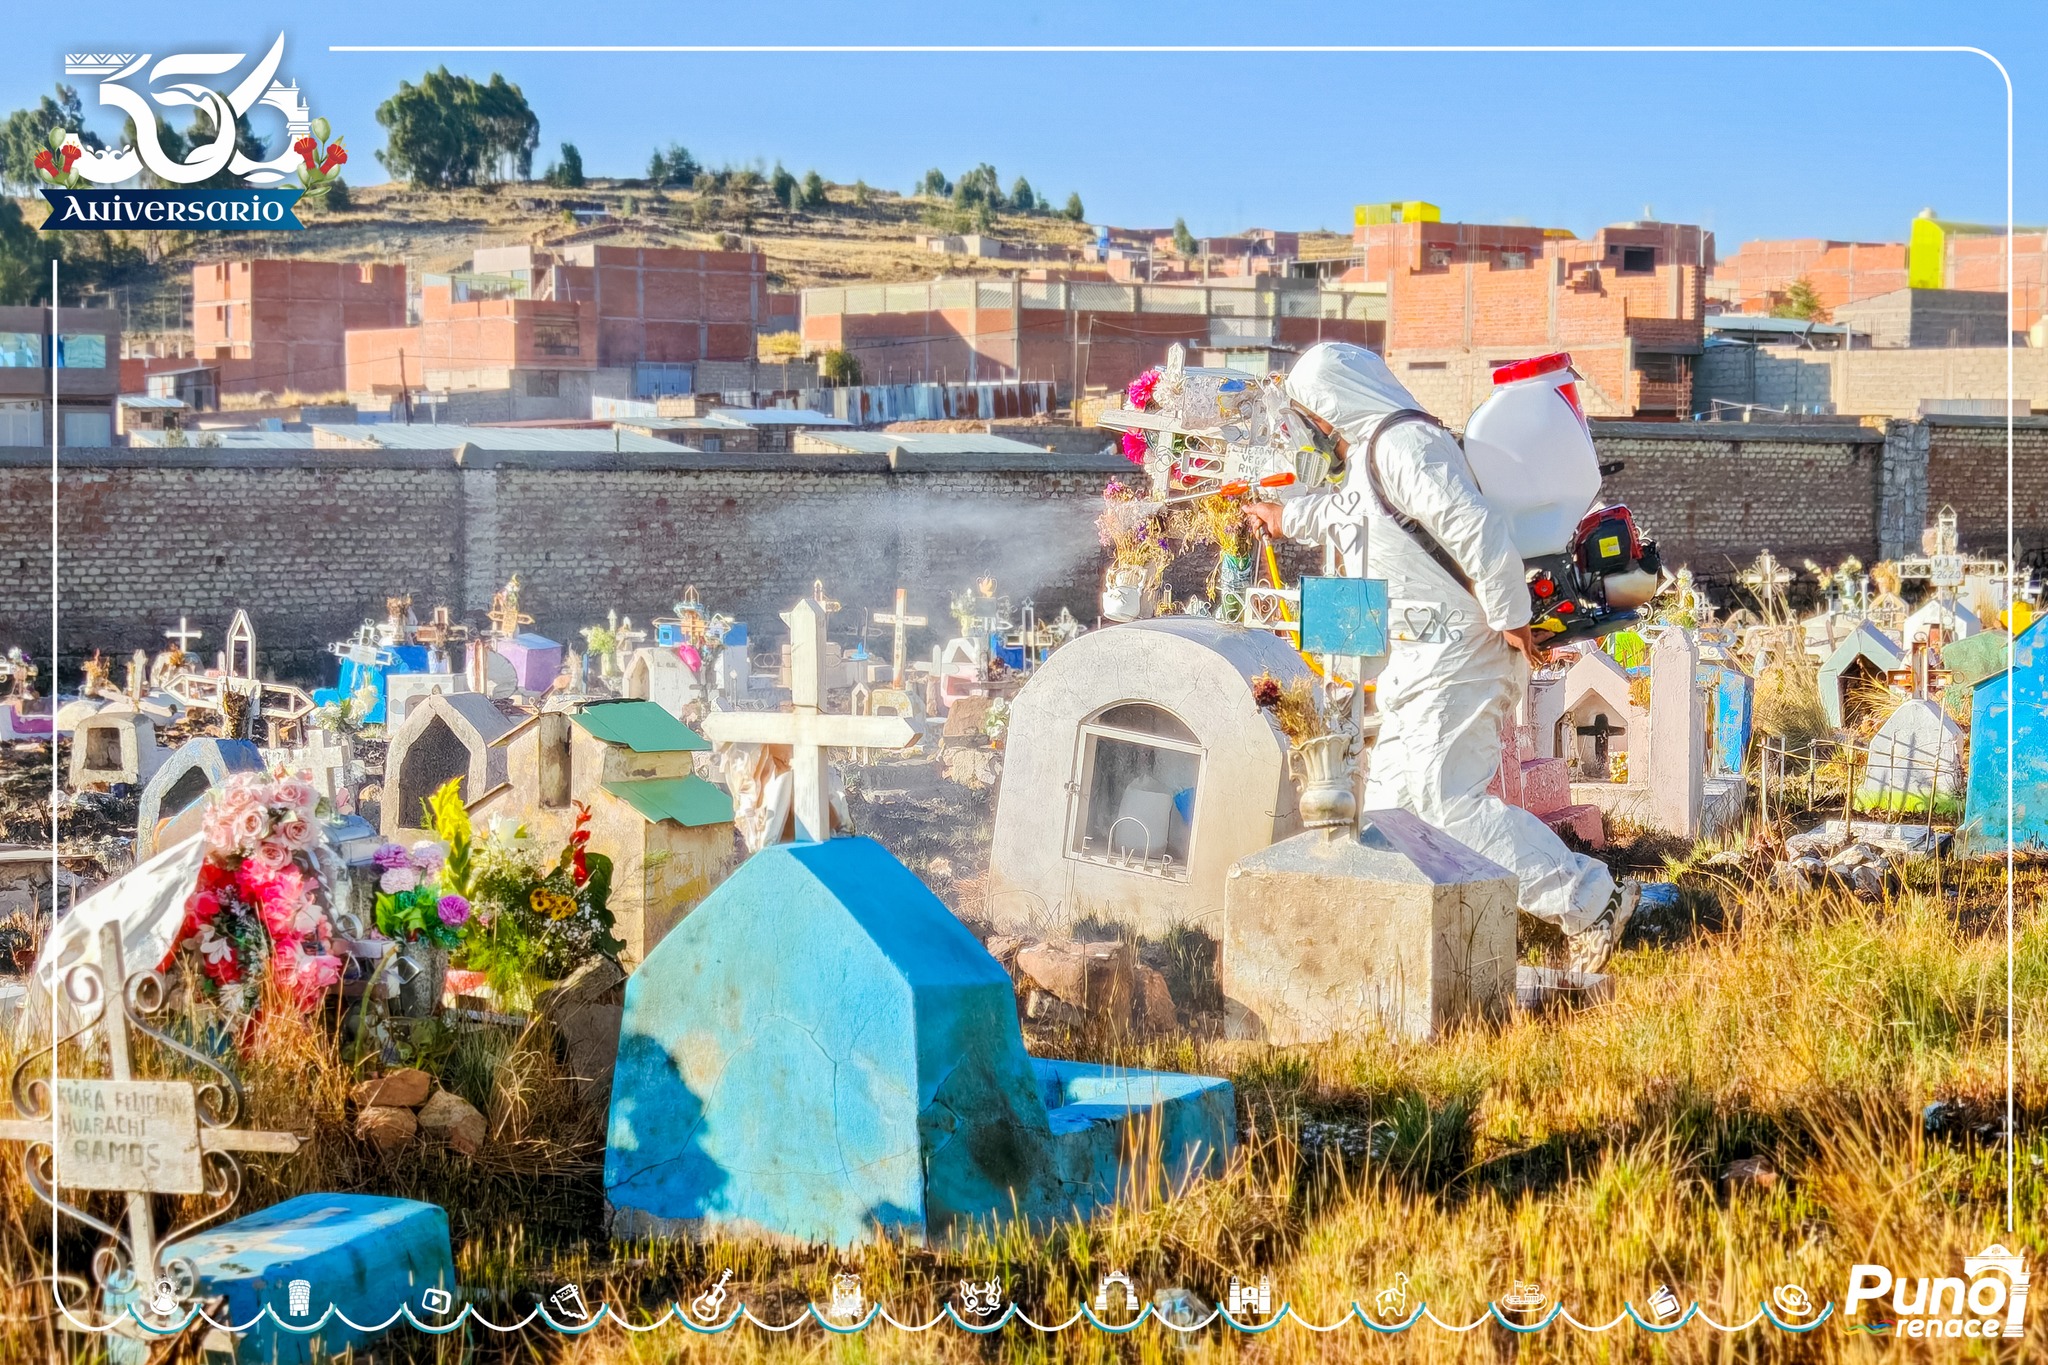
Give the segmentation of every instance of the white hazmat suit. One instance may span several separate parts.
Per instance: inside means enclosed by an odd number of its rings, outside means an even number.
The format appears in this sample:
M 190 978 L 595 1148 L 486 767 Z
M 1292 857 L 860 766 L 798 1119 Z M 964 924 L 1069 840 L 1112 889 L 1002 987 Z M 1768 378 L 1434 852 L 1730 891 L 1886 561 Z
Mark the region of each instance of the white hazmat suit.
M 1502 760 L 1502 735 L 1518 691 L 1527 686 L 1527 662 L 1499 633 L 1531 623 L 1526 574 L 1507 519 L 1484 502 L 1458 441 L 1437 425 L 1413 420 L 1391 425 L 1374 452 L 1382 488 L 1395 509 L 1418 523 L 1464 568 L 1470 592 L 1378 506 L 1364 465 L 1376 429 L 1393 412 L 1421 407 L 1376 354 L 1355 345 L 1323 342 L 1307 350 L 1286 383 L 1291 400 L 1325 420 L 1349 443 L 1348 464 L 1341 487 L 1308 492 L 1282 503 L 1282 530 L 1290 539 L 1338 547 L 1347 575 L 1385 579 L 1390 599 L 1390 657 L 1376 684 L 1382 725 L 1370 762 L 1364 806 L 1410 811 L 1516 874 L 1521 908 L 1573 934 L 1592 926 L 1615 898 L 1615 884 L 1603 863 L 1571 852 L 1539 817 L 1487 793 Z

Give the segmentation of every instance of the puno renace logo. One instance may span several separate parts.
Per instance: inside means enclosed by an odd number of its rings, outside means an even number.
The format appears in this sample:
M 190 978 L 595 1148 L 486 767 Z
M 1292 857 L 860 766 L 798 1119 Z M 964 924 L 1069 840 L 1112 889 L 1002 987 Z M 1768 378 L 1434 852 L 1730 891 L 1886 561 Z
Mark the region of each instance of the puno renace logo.
M 1995 1243 L 1977 1255 L 1964 1258 L 1963 1277 L 1895 1276 L 1889 1268 L 1872 1264 L 1856 1264 L 1851 1269 L 1843 1319 L 1848 1330 L 1911 1337 L 2018 1338 L 2024 1335 L 2029 1281 L 2024 1256 Z M 1869 1321 L 1861 1316 L 1867 1303 L 1872 1311 Z
M 282 34 L 244 76 L 247 53 L 184 53 L 164 55 L 100 52 L 70 54 L 64 64 L 67 76 L 98 77 L 98 103 L 125 115 L 135 143 L 112 150 L 89 146 L 77 132 L 54 128 L 34 161 L 52 211 L 43 229 L 161 228 L 235 230 L 301 228 L 293 207 L 302 198 L 319 201 L 331 191 L 348 156 L 324 118 L 313 117 L 298 84 L 278 78 L 285 40 Z M 266 105 L 284 116 L 286 150 L 268 160 L 249 155 L 248 115 Z M 164 111 L 194 110 L 194 128 L 211 127 L 212 137 L 188 147 L 167 148 L 161 135 Z M 248 188 L 222 188 L 222 178 L 242 180 Z

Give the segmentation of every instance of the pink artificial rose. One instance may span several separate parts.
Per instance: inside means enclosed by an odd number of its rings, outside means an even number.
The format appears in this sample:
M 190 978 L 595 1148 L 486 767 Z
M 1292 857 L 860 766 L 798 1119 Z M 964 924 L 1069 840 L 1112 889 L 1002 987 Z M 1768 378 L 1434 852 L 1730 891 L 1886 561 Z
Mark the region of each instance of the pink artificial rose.
M 226 808 L 220 802 L 210 803 L 201 816 L 201 836 L 208 849 L 226 851 L 235 847 L 237 841 L 233 823 Z
M 436 840 L 424 840 L 414 844 L 409 852 L 414 865 L 426 878 L 431 878 L 437 874 L 445 863 L 449 851 L 447 843 Z
M 294 850 L 278 839 L 265 838 L 258 841 L 253 851 L 247 856 L 264 868 L 273 871 L 279 871 L 292 864 L 295 856 Z
M 246 852 L 254 852 L 263 842 L 269 828 L 269 818 L 261 807 L 249 806 L 238 809 L 232 817 L 233 844 Z
M 318 793 L 311 783 L 301 776 L 293 775 L 280 778 L 274 786 L 271 799 L 272 804 L 291 808 L 309 814 L 317 804 Z
M 303 851 L 311 850 L 320 842 L 321 836 L 318 825 L 294 812 L 279 822 L 276 835 L 286 846 L 294 850 Z
M 302 943 L 293 943 L 288 952 L 279 952 L 277 963 L 280 977 L 291 990 L 295 1002 L 301 1010 L 310 1010 L 317 1004 L 321 995 L 341 980 L 343 964 L 338 956 L 313 952 Z
M 388 894 L 397 894 L 415 890 L 419 884 L 419 872 L 410 866 L 387 868 L 380 877 L 379 890 Z

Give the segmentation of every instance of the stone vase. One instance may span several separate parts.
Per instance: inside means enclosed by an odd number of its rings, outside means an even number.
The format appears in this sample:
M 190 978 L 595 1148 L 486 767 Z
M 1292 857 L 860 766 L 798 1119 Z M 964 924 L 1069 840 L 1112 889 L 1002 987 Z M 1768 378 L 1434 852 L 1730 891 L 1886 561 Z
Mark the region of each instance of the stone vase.
M 410 1018 L 425 1018 L 436 1014 L 440 1008 L 451 951 L 422 940 L 412 940 L 402 944 L 390 969 L 397 983 L 389 1001 L 392 1016 Z
M 1335 830 L 1354 825 L 1359 804 L 1353 789 L 1349 734 L 1332 734 L 1301 741 L 1293 746 L 1289 761 L 1300 787 L 1298 810 L 1305 828 Z

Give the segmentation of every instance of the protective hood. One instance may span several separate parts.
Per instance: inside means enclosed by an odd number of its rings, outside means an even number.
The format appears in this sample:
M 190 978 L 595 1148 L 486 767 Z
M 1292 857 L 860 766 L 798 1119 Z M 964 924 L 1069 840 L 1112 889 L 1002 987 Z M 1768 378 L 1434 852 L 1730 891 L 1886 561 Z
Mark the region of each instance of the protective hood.
M 1386 414 L 1403 409 L 1421 409 L 1422 405 L 1392 375 L 1384 360 L 1369 350 L 1351 343 L 1324 342 L 1307 349 L 1286 380 L 1285 390 L 1290 399 L 1329 422 L 1352 446 L 1361 448 L 1376 425 Z

